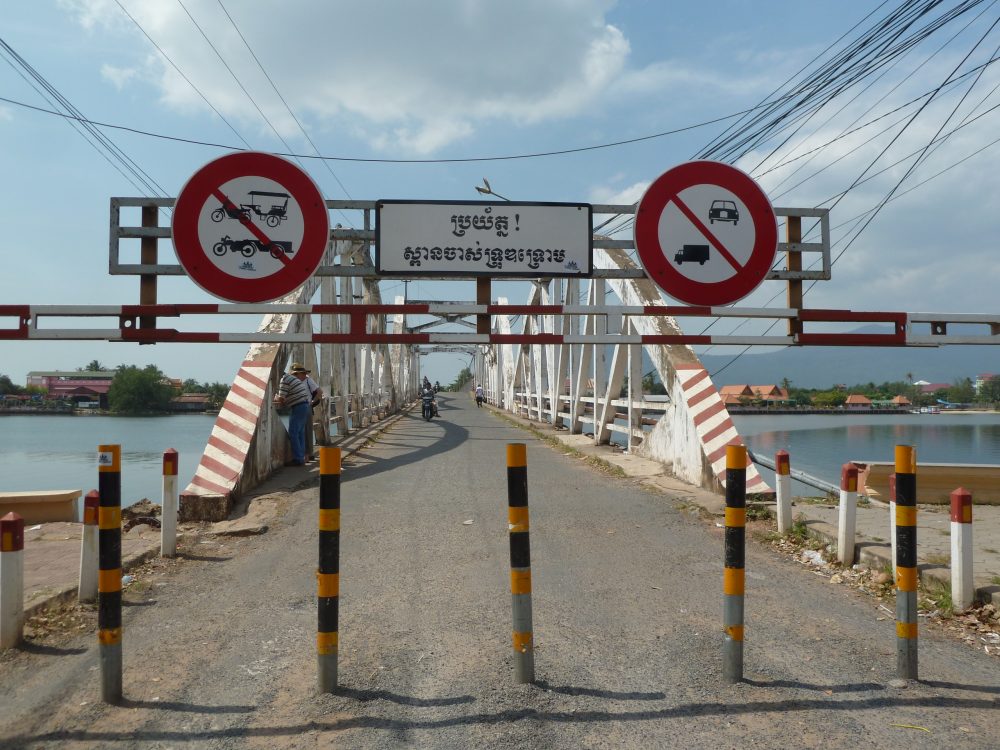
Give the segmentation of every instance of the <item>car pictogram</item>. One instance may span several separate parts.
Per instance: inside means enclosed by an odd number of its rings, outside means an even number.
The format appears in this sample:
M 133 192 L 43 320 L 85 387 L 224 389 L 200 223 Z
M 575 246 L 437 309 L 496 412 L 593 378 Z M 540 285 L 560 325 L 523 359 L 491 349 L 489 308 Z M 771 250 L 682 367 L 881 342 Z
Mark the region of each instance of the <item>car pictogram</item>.
M 735 225 L 738 225 L 739 217 L 739 212 L 734 201 L 727 200 L 716 200 L 712 202 L 709 212 L 710 223 L 714 224 L 716 220 L 731 222 Z

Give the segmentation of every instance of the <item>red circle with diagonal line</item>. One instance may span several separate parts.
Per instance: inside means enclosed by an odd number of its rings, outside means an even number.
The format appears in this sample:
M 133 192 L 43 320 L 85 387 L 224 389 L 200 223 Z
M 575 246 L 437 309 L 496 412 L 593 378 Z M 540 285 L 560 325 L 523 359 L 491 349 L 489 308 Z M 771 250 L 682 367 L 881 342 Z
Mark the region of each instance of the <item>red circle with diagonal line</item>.
M 190 278 L 205 291 L 228 301 L 249 303 L 271 301 L 292 292 L 313 275 L 321 262 L 329 240 L 329 217 L 325 201 L 319 189 L 307 173 L 291 162 L 275 155 L 261 152 L 239 152 L 211 161 L 196 172 L 181 189 L 175 204 L 172 221 L 172 239 L 178 259 Z
M 649 277 L 670 296 L 687 304 L 708 306 L 729 304 L 746 296 L 762 282 L 772 266 L 777 246 L 777 226 L 772 206 L 765 193 L 749 175 L 727 164 L 711 161 L 696 161 L 679 165 L 665 172 L 650 185 L 637 205 L 634 234 L 635 245 L 640 259 Z

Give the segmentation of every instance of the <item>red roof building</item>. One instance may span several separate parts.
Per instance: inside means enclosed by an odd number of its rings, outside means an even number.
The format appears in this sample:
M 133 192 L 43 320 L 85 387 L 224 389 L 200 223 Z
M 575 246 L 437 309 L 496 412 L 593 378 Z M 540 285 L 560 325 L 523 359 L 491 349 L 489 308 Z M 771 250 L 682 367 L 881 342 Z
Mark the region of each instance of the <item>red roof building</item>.
M 872 406 L 871 400 L 861 394 L 850 394 L 845 401 L 845 406 L 848 409 L 863 410 L 870 410 Z

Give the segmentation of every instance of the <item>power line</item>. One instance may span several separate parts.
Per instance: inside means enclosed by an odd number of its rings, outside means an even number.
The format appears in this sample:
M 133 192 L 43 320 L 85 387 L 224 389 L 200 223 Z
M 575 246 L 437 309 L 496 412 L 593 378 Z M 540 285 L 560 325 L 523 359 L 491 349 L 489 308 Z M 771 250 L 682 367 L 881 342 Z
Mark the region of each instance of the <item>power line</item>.
M 247 50 L 296 124 L 318 157 L 321 153 L 298 118 L 287 102 L 255 53 L 222 1 L 216 0 L 244 44 Z M 350 193 L 326 160 L 322 162 L 349 200 L 353 199 Z
M 203 100 L 212 110 L 244 144 L 247 149 L 252 149 L 250 144 L 194 84 L 153 39 L 149 35 L 141 25 L 127 10 L 119 0 L 114 0 L 121 10 L 132 22 L 160 54 Z M 131 130 L 134 132 L 145 135 L 152 135 L 143 131 Z M 105 127 L 114 127 L 98 123 L 93 124 Z M 182 141 L 186 139 L 167 138 L 171 140 Z M 224 147 L 233 150 L 241 150 L 230 147 Z
M 285 140 L 242 83 L 215 45 L 185 6 L 183 0 L 176 0 L 182 9 L 202 36 L 205 41 L 222 63 L 233 79 L 247 98 L 255 108 L 265 122 L 289 152 L 293 150 Z
M 11 68 L 52 107 L 63 107 L 67 112 L 55 112 L 73 122 L 74 129 L 117 171 L 140 192 L 147 191 L 167 195 L 162 187 L 127 154 L 111 140 L 90 123 L 80 110 L 73 105 L 63 94 L 8 43 L 0 37 L 0 49 Z

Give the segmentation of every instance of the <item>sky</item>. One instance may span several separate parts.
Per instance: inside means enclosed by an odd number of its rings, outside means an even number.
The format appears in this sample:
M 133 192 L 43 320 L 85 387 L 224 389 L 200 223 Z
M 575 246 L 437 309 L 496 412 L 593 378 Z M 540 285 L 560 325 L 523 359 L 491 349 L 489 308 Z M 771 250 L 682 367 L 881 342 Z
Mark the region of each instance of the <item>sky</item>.
M 839 38 L 906 4 L 899 2 L 792 1 L 687 3 L 652 0 L 471 0 L 347 2 L 328 0 L 41 0 L 9 8 L 0 27 L 0 193 L 7 251 L 0 274 L 0 304 L 138 304 L 138 278 L 108 275 L 108 204 L 112 196 L 174 196 L 200 166 L 237 148 L 297 154 L 327 199 L 479 200 L 484 176 L 498 195 L 520 200 L 633 204 L 660 173 L 700 155 L 746 111 L 837 52 Z M 987 314 L 997 313 L 1000 173 L 996 140 L 999 65 L 976 69 L 998 55 L 1000 4 L 985 1 L 844 91 L 806 121 L 721 156 L 755 177 L 775 206 L 831 206 L 835 263 L 832 280 L 819 282 L 806 293 L 809 307 Z M 245 353 L 246 345 L 139 345 L 88 341 L 0 341 L 0 372 L 23 384 L 30 370 L 73 370 L 95 359 L 108 366 L 154 364 L 173 378 L 230 382 Z M 101 128 L 103 133 L 142 170 L 146 184 L 118 170 L 105 152 L 85 140 L 66 119 L 37 109 L 54 110 L 54 91 Z M 409 297 L 473 300 L 474 282 L 410 282 Z M 159 302 L 216 302 L 187 278 L 160 278 Z M 431 355 L 422 364 L 431 379 L 449 383 L 466 362 L 456 355 Z M 785 297 L 780 282 L 765 282 L 739 306 L 782 306 Z M 762 333 L 766 324 L 724 320 L 712 332 Z M 525 283 L 494 286 L 517 304 L 529 294 Z M 1000 370 L 995 347 L 984 347 L 982 371 Z M 403 292 L 401 281 L 382 282 L 383 300 Z M 160 244 L 160 262 L 174 262 L 169 242 Z M 35 70 L 51 88 L 47 93 L 17 59 Z M 357 222 L 356 216 L 330 214 L 332 221 Z M 923 152 L 938 132 L 949 137 Z M 928 18 L 958 6 L 944 2 Z M 869 213 L 894 191 L 868 224 Z M 941 87 L 956 72 L 967 76 Z

